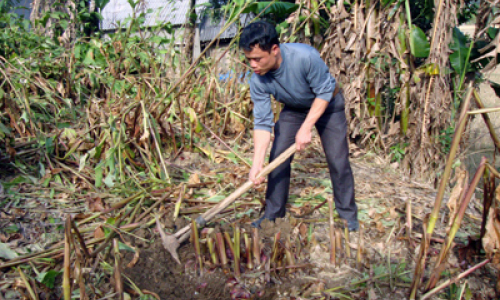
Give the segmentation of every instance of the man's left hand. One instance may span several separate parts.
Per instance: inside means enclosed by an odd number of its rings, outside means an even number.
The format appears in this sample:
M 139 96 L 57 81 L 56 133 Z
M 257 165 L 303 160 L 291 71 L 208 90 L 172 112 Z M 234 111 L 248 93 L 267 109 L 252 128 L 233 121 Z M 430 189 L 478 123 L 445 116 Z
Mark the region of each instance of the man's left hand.
M 309 143 L 311 142 L 312 138 L 312 132 L 311 134 L 312 129 L 304 126 L 302 126 L 299 130 L 296 136 L 296 147 L 297 151 L 301 151 L 306 148 Z

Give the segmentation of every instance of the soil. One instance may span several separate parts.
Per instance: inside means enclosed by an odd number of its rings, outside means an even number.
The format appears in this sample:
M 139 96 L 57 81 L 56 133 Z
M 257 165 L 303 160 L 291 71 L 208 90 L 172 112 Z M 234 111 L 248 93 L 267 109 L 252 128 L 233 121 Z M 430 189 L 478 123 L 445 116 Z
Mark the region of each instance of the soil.
M 139 251 L 139 260 L 131 267 L 126 266 L 134 259 L 134 252 L 123 252 L 122 267 L 123 273 L 144 293 L 152 292 L 156 294 L 162 299 L 174 300 L 181 299 L 258 299 L 266 300 L 279 299 L 288 299 L 292 293 L 296 293 L 308 288 L 314 290 L 318 286 L 312 284 L 310 279 L 304 279 L 303 275 L 312 275 L 312 268 L 303 268 L 292 273 L 286 270 L 271 273 L 270 282 L 264 281 L 264 275 L 255 270 L 246 270 L 243 262 L 242 266 L 243 274 L 239 281 L 235 279 L 233 274 L 227 270 L 223 271 L 220 267 L 204 267 L 204 273 L 200 274 L 195 257 L 195 253 L 191 243 L 184 244 L 178 250 L 182 265 L 174 261 L 169 253 L 163 247 L 158 234 L 145 230 L 138 230 L 135 235 L 144 239 L 132 239 L 129 243 Z M 291 231 L 291 226 L 288 218 L 283 218 L 275 223 L 266 224 L 265 229 L 260 230 L 264 252 L 268 252 L 274 240 L 275 233 L 281 230 L 289 235 Z M 232 224 L 227 223 L 214 229 L 217 231 L 228 232 L 233 235 Z M 250 232 L 250 224 L 242 224 L 242 232 Z M 128 285 L 128 291 L 133 294 L 132 288 Z M 282 241 L 285 235 L 280 236 Z M 313 283 L 317 280 L 312 278 Z
M 186 245 L 178 250 L 183 265 L 179 265 L 163 247 L 158 239 L 147 248 L 139 249 L 140 253 L 140 257 L 136 264 L 130 268 L 123 266 L 123 273 L 133 281 L 135 285 L 141 289 L 156 293 L 162 299 L 176 300 L 195 299 L 231 299 L 228 289 L 225 286 L 226 280 L 225 276 L 220 270 L 208 271 L 200 276 L 193 270 L 195 265 L 194 254 L 190 245 Z M 134 254 L 128 251 L 124 258 L 125 265 L 132 261 Z

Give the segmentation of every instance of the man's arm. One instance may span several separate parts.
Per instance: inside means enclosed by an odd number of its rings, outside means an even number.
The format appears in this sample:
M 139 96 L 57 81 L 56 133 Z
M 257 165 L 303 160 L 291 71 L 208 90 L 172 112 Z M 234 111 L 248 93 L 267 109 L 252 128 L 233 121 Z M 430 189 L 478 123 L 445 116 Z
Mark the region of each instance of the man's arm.
M 271 134 L 268 130 L 264 130 L 254 129 L 254 154 L 252 167 L 249 174 L 249 179 L 254 182 L 255 185 L 258 185 L 264 181 L 265 177 L 256 178 L 256 177 L 263 167 L 265 160 L 267 149 L 270 143 Z
M 313 127 L 329 105 L 329 102 L 320 98 L 315 98 L 311 108 L 304 122 L 298 132 L 296 136 L 296 147 L 297 151 L 301 151 L 311 142 L 312 138 L 312 131 Z

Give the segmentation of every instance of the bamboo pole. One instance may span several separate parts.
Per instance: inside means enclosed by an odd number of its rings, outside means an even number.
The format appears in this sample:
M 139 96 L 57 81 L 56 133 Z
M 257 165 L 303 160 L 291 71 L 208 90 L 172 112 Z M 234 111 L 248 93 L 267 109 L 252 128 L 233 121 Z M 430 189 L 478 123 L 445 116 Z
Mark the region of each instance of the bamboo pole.
M 444 282 L 437 287 L 422 296 L 421 300 L 424 300 L 429 298 L 441 290 L 452 284 L 457 282 L 461 279 L 467 276 L 471 273 L 487 264 L 490 260 L 491 259 L 487 259 L 482 262 L 478 264 L 464 272 L 460 274 L 456 277 L 452 279 L 449 279 Z
M 459 211 L 458 211 L 451 228 L 446 238 L 446 242 L 442 244 L 441 252 L 437 261 L 436 260 L 435 272 L 433 272 L 428 282 L 427 290 L 434 288 L 440 278 L 440 266 L 445 263 L 446 258 L 448 253 L 451 248 L 454 238 L 460 226 L 462 220 L 465 214 L 465 211 L 468 206 L 478 184 L 482 176 L 483 176 L 486 165 L 486 159 L 487 158 L 483 157 L 479 166 L 470 184 L 460 205 Z
M 415 299 L 417 290 L 420 283 L 420 279 L 425 268 L 426 254 L 423 250 L 428 249 L 431 237 L 435 227 L 441 207 L 441 203 L 444 195 L 445 190 L 449 180 L 453 163 L 456 155 L 461 137 L 464 131 L 468 116 L 467 112 L 469 108 L 473 91 L 472 83 L 470 82 L 466 95 L 458 123 L 451 145 L 445 168 L 439 185 L 433 209 L 429 217 L 429 222 L 426 229 L 425 236 L 422 240 L 421 250 L 418 257 L 412 284 L 410 295 L 411 300 Z

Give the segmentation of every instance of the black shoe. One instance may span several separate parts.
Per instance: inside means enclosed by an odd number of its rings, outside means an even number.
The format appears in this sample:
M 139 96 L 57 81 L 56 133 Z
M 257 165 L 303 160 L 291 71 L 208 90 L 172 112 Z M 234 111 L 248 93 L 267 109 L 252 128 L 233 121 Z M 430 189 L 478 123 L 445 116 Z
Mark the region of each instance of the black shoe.
M 350 221 L 348 221 L 348 228 L 350 232 L 355 232 L 359 230 L 359 222 L 356 218 L 356 220 Z
M 273 218 L 268 218 L 264 216 L 263 216 L 261 217 L 255 221 L 251 223 L 251 226 L 254 228 L 259 228 L 259 229 L 261 228 L 260 224 L 266 219 L 273 222 L 276 220 Z

